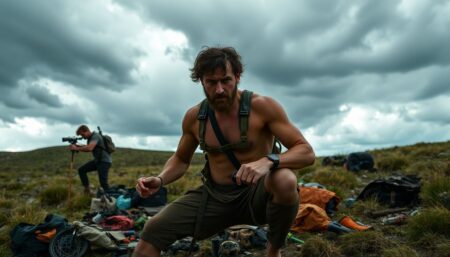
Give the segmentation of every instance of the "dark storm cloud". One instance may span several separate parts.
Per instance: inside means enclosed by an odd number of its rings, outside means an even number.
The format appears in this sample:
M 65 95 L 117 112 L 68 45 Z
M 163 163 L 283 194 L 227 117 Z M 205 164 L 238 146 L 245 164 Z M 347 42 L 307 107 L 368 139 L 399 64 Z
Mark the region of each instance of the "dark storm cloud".
M 16 122 L 21 118 L 35 118 L 47 127 L 75 128 L 80 124 L 100 125 L 105 132 L 147 142 L 146 136 L 170 137 L 181 133 L 181 121 L 185 111 L 204 97 L 201 87 L 194 87 L 189 79 L 189 67 L 202 46 L 234 46 L 243 57 L 245 68 L 240 87 L 271 96 L 282 104 L 292 121 L 303 130 L 313 131 L 311 137 L 316 138 L 323 149 L 342 150 L 350 144 L 357 147 L 408 142 L 432 135 L 434 130 L 443 131 L 449 126 L 448 103 L 450 96 L 450 58 L 449 7 L 448 0 L 424 1 L 379 0 L 343 1 L 318 0 L 314 1 L 209 1 L 205 0 L 177 1 L 175 8 L 173 1 L 118 0 L 72 1 L 43 0 L 39 1 L 8 0 L 0 2 L 0 125 L 5 123 L 25 125 L 36 120 L 29 119 Z M 357 118 L 369 124 L 366 129 L 360 130 L 345 123 L 356 119 L 348 116 L 356 109 L 362 111 Z M 380 121 L 363 116 L 375 114 L 394 119 L 398 124 L 391 123 L 391 127 L 377 127 Z
M 98 124 L 113 133 L 130 136 L 164 136 L 179 135 L 181 132 L 181 121 L 186 110 L 201 100 L 194 99 L 200 97 L 202 93 L 200 88 L 180 87 L 177 81 L 169 81 L 163 78 L 161 81 L 155 82 L 150 85 L 137 85 L 136 88 L 126 90 L 120 93 L 114 92 L 105 92 L 99 99 L 99 90 L 93 91 L 90 95 L 84 90 L 80 90 L 78 94 L 83 95 L 99 108 L 96 108 L 88 115 L 94 119 L 88 123 Z M 166 69 L 167 76 L 171 73 L 171 69 Z M 179 89 L 173 91 L 176 83 Z
M 436 69 L 431 76 L 428 77 L 427 86 L 422 88 L 417 94 L 419 99 L 428 99 L 437 96 L 445 94 L 450 94 L 450 67 L 447 69 Z
M 62 104 L 59 99 L 56 95 L 50 93 L 46 88 L 39 86 L 32 86 L 34 87 L 29 87 L 26 91 L 26 92 L 30 98 L 38 102 L 46 105 L 50 107 L 62 107 Z
M 44 108 L 36 104 L 31 104 L 33 108 L 27 109 L 20 109 L 8 107 L 9 106 L 0 105 L 0 121 L 1 121 L 13 124 L 15 123 L 17 118 L 31 117 L 40 118 L 44 118 L 49 125 L 55 124 L 60 122 L 67 123 L 73 125 L 82 124 L 87 122 L 88 113 L 81 111 L 76 108 L 72 106 L 66 106 L 62 108 Z
M 47 88 L 35 85 L 35 82 L 42 78 L 58 81 L 75 87 L 92 89 L 99 87 L 109 90 L 119 91 L 132 85 L 134 81 L 131 76 L 131 72 L 135 69 L 135 60 L 141 53 L 124 43 L 123 39 L 114 34 L 115 24 L 107 24 L 111 21 L 102 12 L 90 17 L 85 8 L 95 7 L 93 2 L 76 3 L 47 0 L 39 1 L 8 0 L 0 2 L 0 101 L 5 109 L 0 115 L 0 120 L 13 122 L 15 117 L 43 117 L 73 124 L 85 121 L 80 114 L 75 113 L 70 106 L 65 106 L 57 96 L 49 92 Z M 61 108 L 56 111 L 50 108 Z
M 134 68 L 133 57 L 137 54 L 130 49 L 126 48 L 115 42 L 106 39 L 108 31 L 104 31 L 94 22 L 90 28 L 83 20 L 83 13 L 72 8 L 77 5 L 70 6 L 64 2 L 47 0 L 41 1 L 6 0 L 0 2 L 0 31 L 1 35 L 0 46 L 0 87 L 14 88 L 20 79 L 25 78 L 47 77 L 81 87 L 104 87 L 118 91 L 133 82 L 129 73 Z M 102 23 L 100 18 L 95 22 Z
M 296 1 L 258 2 L 221 2 L 213 5 L 206 1 L 199 0 L 179 3 L 175 9 L 169 1 L 120 1 L 123 5 L 128 5 L 137 10 L 149 19 L 170 28 L 184 32 L 189 39 L 192 48 L 191 57 L 204 45 L 227 44 L 235 46 L 243 55 L 246 62 L 248 71 L 269 81 L 291 86 L 306 78 L 326 76 L 346 76 L 356 73 L 371 73 L 408 72 L 435 63 L 442 65 L 448 65 L 450 61 L 450 52 L 448 46 L 450 34 L 445 32 L 448 27 L 448 20 L 440 21 L 442 14 L 436 13 L 436 9 L 446 1 L 438 1 L 431 4 L 424 5 L 420 12 L 409 17 L 401 12 L 401 1 L 363 1 L 342 3 L 342 1 L 313 1 L 306 3 Z

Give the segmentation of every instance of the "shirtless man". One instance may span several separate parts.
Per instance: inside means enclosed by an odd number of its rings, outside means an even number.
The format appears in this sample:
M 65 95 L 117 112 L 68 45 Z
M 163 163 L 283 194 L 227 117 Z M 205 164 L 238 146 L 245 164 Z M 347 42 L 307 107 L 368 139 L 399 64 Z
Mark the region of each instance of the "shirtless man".
M 297 187 L 297 178 L 291 169 L 298 169 L 314 164 L 315 156 L 312 148 L 300 132 L 289 120 L 281 105 L 269 97 L 238 90 L 238 84 L 244 69 L 239 54 L 231 47 L 224 48 L 206 48 L 199 53 L 191 70 L 191 77 L 194 82 L 201 82 L 207 100 L 189 109 L 185 115 L 182 124 L 182 134 L 177 150 L 167 161 L 161 173 L 157 176 L 138 179 L 136 188 L 142 197 L 147 197 L 155 193 L 161 187 L 177 180 L 187 171 L 194 153 L 199 145 L 207 154 L 207 162 L 203 170 L 203 186 L 189 192 L 170 204 L 146 223 L 139 242 L 133 253 L 133 257 L 152 256 L 160 256 L 160 251 L 165 249 L 176 240 L 189 236 L 199 239 L 205 239 L 230 226 L 238 224 L 251 224 L 256 225 L 269 224 L 267 256 L 281 256 L 280 251 L 290 227 L 297 213 L 299 203 Z M 225 139 L 230 143 L 226 148 L 231 150 L 241 165 L 237 171 L 219 142 L 210 121 L 213 113 Z M 245 121 L 240 115 L 245 97 L 249 100 L 249 113 L 246 126 L 239 125 Z M 280 154 L 272 154 L 272 147 L 276 137 L 288 150 Z

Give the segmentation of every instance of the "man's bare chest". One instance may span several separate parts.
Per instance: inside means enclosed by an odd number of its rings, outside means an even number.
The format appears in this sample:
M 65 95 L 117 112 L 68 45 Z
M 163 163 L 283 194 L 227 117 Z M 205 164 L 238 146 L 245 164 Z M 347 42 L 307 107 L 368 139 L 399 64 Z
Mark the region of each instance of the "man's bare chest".
M 251 115 L 249 118 L 247 127 L 243 128 L 240 125 L 239 116 L 234 119 L 218 119 L 217 121 L 219 128 L 228 144 L 237 144 L 244 140 L 249 143 L 249 147 L 253 147 L 262 142 L 271 139 L 266 136 L 267 132 L 267 127 L 265 127 L 262 121 L 256 117 Z M 205 125 L 205 144 L 211 148 L 216 148 L 221 146 L 220 141 L 219 141 L 213 128 L 210 121 L 208 120 Z M 247 151 L 250 149 L 235 149 L 240 152 L 243 151 Z M 242 134 L 244 128 L 246 132 Z M 245 138 L 242 136 L 245 135 Z

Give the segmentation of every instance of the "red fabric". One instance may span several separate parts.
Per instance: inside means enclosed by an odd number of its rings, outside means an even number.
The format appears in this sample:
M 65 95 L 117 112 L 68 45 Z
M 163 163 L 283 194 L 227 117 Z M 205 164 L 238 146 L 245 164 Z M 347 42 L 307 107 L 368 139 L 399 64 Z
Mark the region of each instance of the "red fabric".
M 99 225 L 106 230 L 113 231 L 124 231 L 131 230 L 134 226 L 134 221 L 131 219 L 125 216 L 119 215 L 115 216 L 111 216 L 104 219 Z

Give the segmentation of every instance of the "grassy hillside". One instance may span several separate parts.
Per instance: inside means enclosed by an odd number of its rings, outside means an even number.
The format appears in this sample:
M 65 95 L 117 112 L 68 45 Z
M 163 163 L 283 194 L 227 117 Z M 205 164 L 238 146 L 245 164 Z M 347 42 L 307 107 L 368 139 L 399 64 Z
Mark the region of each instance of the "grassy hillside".
M 295 171 L 299 180 L 306 182 L 318 182 L 335 192 L 342 199 L 356 196 L 372 179 L 385 178 L 394 174 L 415 175 L 422 177 L 421 204 L 418 215 L 408 218 L 407 225 L 397 226 L 381 225 L 381 219 L 374 219 L 367 215 L 368 212 L 387 208 L 374 201 L 356 202 L 351 209 L 342 204 L 332 220 L 336 220 L 345 215 L 350 215 L 355 219 L 374 227 L 373 231 L 359 232 L 343 235 L 339 235 L 329 232 L 295 234 L 307 243 L 300 247 L 290 241 L 283 250 L 283 256 L 379 256 L 386 257 L 419 256 L 425 257 L 450 256 L 450 141 L 438 143 L 419 143 L 411 146 L 395 147 L 370 151 L 375 160 L 377 172 L 350 172 L 340 167 L 321 166 L 321 158 L 318 158 L 313 166 Z M 64 215 L 69 221 L 80 220 L 84 213 L 89 210 L 90 198 L 81 194 L 82 189 L 75 171 L 69 176 L 70 153 L 66 147 L 52 147 L 26 152 L 14 153 L 0 152 L 0 257 L 12 255 L 9 249 L 9 232 L 20 222 L 36 224 L 41 222 L 47 213 L 56 213 Z M 122 184 L 133 188 L 138 177 L 158 174 L 171 153 L 128 149 L 119 149 L 113 154 L 114 164 L 110 174 L 110 184 Z M 201 184 L 198 174 L 205 160 L 200 153 L 193 158 L 193 164 L 184 177 L 168 186 L 169 200 L 175 199 L 191 188 Z M 89 153 L 77 153 L 75 159 L 75 168 L 92 157 Z M 209 256 L 209 240 L 203 240 L 200 253 L 196 256 Z M 73 184 L 71 208 L 67 205 L 67 187 L 69 181 Z M 98 185 L 96 174 L 92 173 L 89 177 L 93 185 Z M 262 252 L 255 251 L 253 256 L 263 256 Z M 92 252 L 89 256 L 102 256 Z
M 65 171 L 70 167 L 71 153 L 66 146 L 57 146 L 22 152 L 0 152 L 0 170 L 5 172 L 10 171 L 18 172 L 27 171 L 41 171 L 45 172 L 50 171 L 56 172 Z M 113 154 L 113 163 L 115 168 L 128 167 L 139 167 L 157 165 L 163 165 L 168 158 L 173 154 L 173 152 L 163 151 L 157 151 L 141 150 L 126 148 L 118 148 Z M 93 158 L 92 157 L 91 153 L 75 153 L 74 158 L 74 163 L 75 167 Z M 204 162 L 204 158 L 202 154 L 195 154 L 192 161 L 193 164 L 201 164 Z

